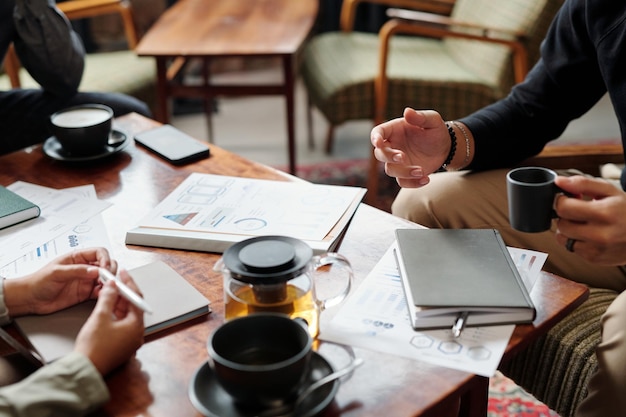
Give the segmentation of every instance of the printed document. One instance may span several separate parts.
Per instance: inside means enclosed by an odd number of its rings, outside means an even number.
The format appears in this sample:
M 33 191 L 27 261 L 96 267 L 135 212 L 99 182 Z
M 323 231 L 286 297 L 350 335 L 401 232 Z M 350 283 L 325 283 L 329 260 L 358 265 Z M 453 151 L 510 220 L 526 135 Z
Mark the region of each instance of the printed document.
M 75 225 L 54 239 L 43 244 L 23 254 L 13 261 L 0 267 L 0 276 L 7 278 L 19 277 L 36 271 L 58 256 L 72 251 L 89 247 L 104 247 L 110 250 L 110 244 L 107 232 L 101 215 L 97 214 L 83 222 Z M 77 187 L 67 188 L 62 191 L 74 194 L 78 198 L 97 200 L 97 196 L 93 185 L 86 185 Z
M 347 344 L 415 359 L 488 377 L 494 376 L 515 326 L 511 325 L 474 327 L 465 328 L 459 338 L 453 338 L 451 329 L 420 331 L 415 331 L 411 326 L 408 315 L 408 310 L 402 287 L 401 280 L 393 252 L 397 246 L 395 242 L 388 250 L 356 291 L 344 303 L 329 322 L 322 320 L 320 338 L 331 342 Z M 508 248 L 516 264 L 522 275 L 529 291 L 539 275 L 547 255 L 543 253 L 513 248 Z
M 138 224 L 142 228 L 169 229 L 239 235 L 283 235 L 292 236 L 304 240 L 323 240 L 343 215 L 360 192 L 359 188 L 232 177 L 197 173 L 192 173 L 145 218 Z

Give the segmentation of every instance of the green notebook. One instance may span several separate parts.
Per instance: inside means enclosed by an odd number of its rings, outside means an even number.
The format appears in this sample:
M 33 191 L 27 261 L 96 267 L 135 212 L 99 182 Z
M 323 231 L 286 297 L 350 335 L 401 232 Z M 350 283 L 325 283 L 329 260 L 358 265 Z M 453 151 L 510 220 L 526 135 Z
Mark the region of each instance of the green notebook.
M 4 187 L 0 185 L 0 229 L 4 228 L 38 217 L 40 214 L 40 208 L 35 204 Z

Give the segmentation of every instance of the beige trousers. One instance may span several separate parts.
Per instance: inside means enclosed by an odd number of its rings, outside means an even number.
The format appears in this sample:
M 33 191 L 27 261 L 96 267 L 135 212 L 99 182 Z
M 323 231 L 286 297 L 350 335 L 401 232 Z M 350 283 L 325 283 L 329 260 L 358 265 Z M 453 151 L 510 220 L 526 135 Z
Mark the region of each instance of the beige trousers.
M 613 302 L 602 318 L 602 339 L 596 351 L 599 365 L 598 371 L 591 380 L 588 395 L 577 411 L 577 417 L 626 416 L 626 293 L 621 292 L 626 288 L 626 271 L 624 267 L 606 267 L 591 264 L 557 243 L 554 237 L 555 223 L 552 230 L 541 233 L 524 233 L 513 230 L 508 221 L 508 208 L 506 196 L 506 170 L 495 170 L 478 173 L 462 172 L 439 173 L 432 175 L 430 184 L 420 189 L 401 189 L 392 206 L 393 214 L 431 228 L 494 228 L 499 230 L 507 246 L 530 249 L 548 253 L 548 258 L 543 269 L 592 287 L 609 288 L 622 294 Z

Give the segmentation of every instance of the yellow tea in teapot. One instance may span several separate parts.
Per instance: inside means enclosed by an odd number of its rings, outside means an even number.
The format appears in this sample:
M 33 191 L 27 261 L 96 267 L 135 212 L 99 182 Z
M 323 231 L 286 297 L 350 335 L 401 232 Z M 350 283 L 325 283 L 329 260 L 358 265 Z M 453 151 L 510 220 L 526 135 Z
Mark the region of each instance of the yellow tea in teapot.
M 253 313 L 266 312 L 282 313 L 288 315 L 292 318 L 299 317 L 307 321 L 310 335 L 315 338 L 319 331 L 319 308 L 314 299 L 312 291 L 303 289 L 288 283 L 280 290 L 281 296 L 273 298 L 265 296 L 261 301 L 258 293 L 254 291 L 252 287 L 246 286 L 235 289 L 234 292 L 226 291 L 225 296 L 225 317 L 227 321 L 238 317 L 246 316 Z

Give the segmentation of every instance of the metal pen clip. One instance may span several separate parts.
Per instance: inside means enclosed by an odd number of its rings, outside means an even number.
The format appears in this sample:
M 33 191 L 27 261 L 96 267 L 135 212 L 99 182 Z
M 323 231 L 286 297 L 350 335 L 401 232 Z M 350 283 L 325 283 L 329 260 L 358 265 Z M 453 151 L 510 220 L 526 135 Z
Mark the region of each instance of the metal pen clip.
M 462 332 L 465 327 L 467 319 L 469 315 L 469 312 L 465 311 L 458 315 L 452 327 L 452 333 L 454 338 L 459 338 Z

